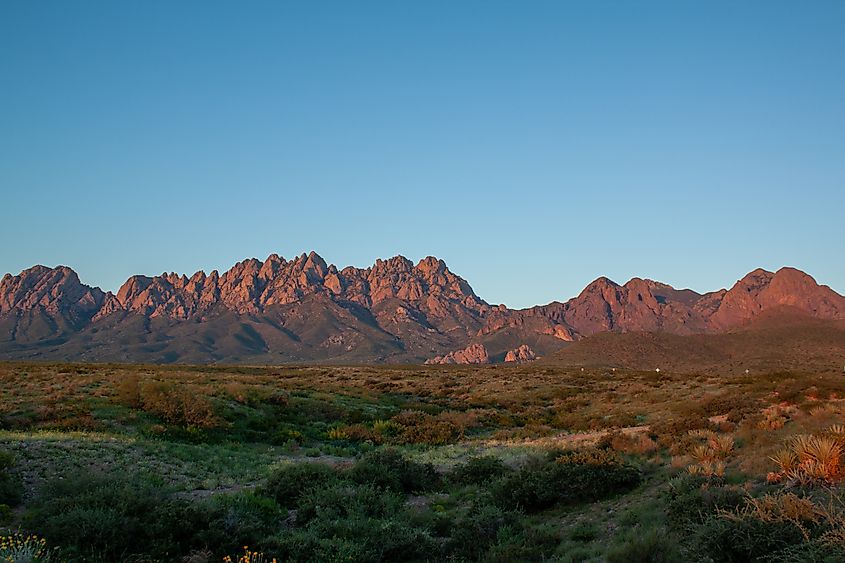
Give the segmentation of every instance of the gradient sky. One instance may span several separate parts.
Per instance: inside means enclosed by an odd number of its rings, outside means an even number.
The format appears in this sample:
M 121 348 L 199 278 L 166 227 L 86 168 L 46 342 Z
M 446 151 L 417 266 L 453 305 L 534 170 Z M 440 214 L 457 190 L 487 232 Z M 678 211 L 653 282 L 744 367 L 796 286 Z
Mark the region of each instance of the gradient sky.
M 621 282 L 638 275 L 705 292 L 727 286 L 755 267 L 796 266 L 845 293 L 845 1 L 628 1 L 538 2 L 453 1 L 385 2 L 40 1 L 6 0 L 0 4 L 0 272 L 15 273 L 36 263 L 73 266 L 84 282 L 114 291 L 130 274 L 221 270 L 246 257 L 291 256 L 313 249 L 333 264 L 364 266 L 399 252 L 415 261 L 429 254 L 441 257 L 487 301 L 521 307 L 570 298 L 600 274 Z

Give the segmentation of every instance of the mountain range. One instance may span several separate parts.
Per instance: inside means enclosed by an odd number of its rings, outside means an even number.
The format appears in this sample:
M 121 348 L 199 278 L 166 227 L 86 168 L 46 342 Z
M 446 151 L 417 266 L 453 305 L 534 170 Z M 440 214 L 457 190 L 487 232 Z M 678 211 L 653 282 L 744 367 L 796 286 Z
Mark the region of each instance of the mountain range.
M 336 268 L 314 252 L 288 260 L 274 254 L 263 261 L 246 259 L 224 272 L 129 277 L 116 294 L 83 284 L 71 267 L 34 266 L 16 275 L 6 274 L 0 282 L 0 359 L 23 359 L 172 363 L 281 363 L 285 362 L 382 363 L 421 363 L 438 359 L 450 362 L 483 354 L 490 363 L 512 358 L 554 357 L 557 351 L 598 333 L 649 333 L 680 336 L 728 333 L 740 329 L 767 311 L 785 308 L 821 322 L 845 320 L 845 298 L 800 270 L 785 267 L 775 272 L 755 269 L 728 289 L 702 294 L 637 277 L 621 285 L 603 277 L 589 284 L 578 296 L 566 301 L 517 310 L 488 303 L 476 295 L 467 281 L 450 271 L 443 261 L 430 256 L 415 264 L 402 256 L 377 261 L 369 268 Z

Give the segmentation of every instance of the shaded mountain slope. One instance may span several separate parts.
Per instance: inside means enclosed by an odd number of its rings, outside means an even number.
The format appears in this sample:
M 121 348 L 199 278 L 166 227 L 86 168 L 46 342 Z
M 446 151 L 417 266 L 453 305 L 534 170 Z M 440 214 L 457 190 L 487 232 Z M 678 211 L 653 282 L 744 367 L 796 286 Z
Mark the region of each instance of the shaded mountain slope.
M 584 339 L 542 361 L 567 366 L 613 367 L 641 370 L 663 370 L 681 372 L 707 372 L 742 373 L 747 369 L 754 371 L 792 370 L 825 373 L 842 372 L 845 365 L 845 321 L 814 318 L 800 309 L 789 306 L 779 306 L 761 313 L 748 323 L 724 333 L 709 334 L 679 335 L 663 332 L 600 333 Z

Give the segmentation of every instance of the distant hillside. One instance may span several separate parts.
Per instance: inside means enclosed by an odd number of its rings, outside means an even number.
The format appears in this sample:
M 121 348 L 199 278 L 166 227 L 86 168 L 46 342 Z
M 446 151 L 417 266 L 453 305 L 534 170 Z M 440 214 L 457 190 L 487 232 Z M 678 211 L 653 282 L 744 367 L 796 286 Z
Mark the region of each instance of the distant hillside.
M 386 363 L 420 363 L 438 356 L 463 357 L 454 353 L 474 344 L 483 345 L 491 362 L 502 362 L 507 354 L 525 345 L 542 358 L 552 355 L 570 344 L 600 333 L 655 333 L 650 343 L 635 344 L 636 335 L 621 340 L 655 350 L 690 345 L 671 336 L 729 332 L 773 309 L 787 306 L 815 320 L 845 320 L 845 298 L 797 269 L 784 268 L 775 273 L 755 269 L 729 289 L 703 294 L 636 277 L 623 285 L 599 277 L 573 299 L 520 310 L 489 304 L 476 295 L 467 281 L 450 271 L 443 261 L 430 256 L 415 264 L 401 256 L 379 261 L 369 268 L 336 268 L 313 252 L 287 260 L 275 254 L 263 261 L 246 259 L 225 272 L 131 276 L 115 294 L 85 285 L 71 268 L 36 266 L 16 275 L 6 274 L 0 282 L 0 358 L 167 363 L 281 363 L 285 362 Z M 571 346 L 570 356 L 591 345 Z M 689 350 L 706 360 L 707 350 Z
M 546 362 L 567 366 L 612 367 L 642 370 L 658 369 L 679 372 L 719 372 L 725 374 L 742 373 L 746 370 L 771 372 L 781 370 L 804 371 L 822 373 L 842 372 L 845 365 L 845 321 L 816 319 L 793 307 L 780 307 L 764 312 L 747 324 L 724 333 L 712 334 L 678 335 L 662 332 L 600 333 L 581 340 L 545 359 Z

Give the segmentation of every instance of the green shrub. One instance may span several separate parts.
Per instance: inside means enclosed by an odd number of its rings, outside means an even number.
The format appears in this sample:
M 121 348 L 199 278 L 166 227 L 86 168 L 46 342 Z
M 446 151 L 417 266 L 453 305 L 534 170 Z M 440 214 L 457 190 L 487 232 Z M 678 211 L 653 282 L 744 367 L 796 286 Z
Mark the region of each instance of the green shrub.
M 456 467 L 449 477 L 450 481 L 459 485 L 480 485 L 491 482 L 511 471 L 499 458 L 489 456 L 485 457 L 476 457 L 470 458 L 467 462 Z
M 742 506 L 730 511 L 722 511 L 706 520 L 691 531 L 693 549 L 701 556 L 721 561 L 841 561 L 845 546 L 842 536 L 845 519 L 837 493 L 831 492 L 831 498 L 804 496 L 791 492 L 780 491 L 756 497 L 746 497 Z
M 732 519 L 721 517 L 711 517 L 703 522 L 695 531 L 692 543 L 698 553 L 713 560 L 727 563 L 755 561 L 763 561 L 788 548 L 802 544 L 804 539 L 800 530 L 789 522 L 767 522 L 754 518 L 744 518 Z
M 227 495 L 217 495 L 196 507 L 203 515 L 204 520 L 203 525 L 205 529 L 197 533 L 197 538 L 201 544 L 215 552 L 230 553 L 240 550 L 245 545 L 254 548 L 261 548 L 267 539 L 280 528 L 287 515 L 275 500 L 249 491 Z
M 20 503 L 23 490 L 22 484 L 20 480 L 12 471 L 14 460 L 13 456 L 9 453 L 4 451 L 0 451 L 0 506 L 15 506 Z
M 271 473 L 263 489 L 263 493 L 272 498 L 282 507 L 291 508 L 295 506 L 304 490 L 311 487 L 332 482 L 338 480 L 338 474 L 333 468 L 327 465 L 318 463 L 292 463 L 280 467 Z
M 685 475 L 674 479 L 670 483 L 667 502 L 667 520 L 671 528 L 679 532 L 687 532 L 695 529 L 720 510 L 732 510 L 742 505 L 745 497 L 744 491 L 737 487 L 725 485 L 720 479 L 694 475 Z
M 147 555 L 156 558 L 166 558 L 167 554 L 180 553 L 190 545 L 192 532 L 198 528 L 199 515 L 190 509 L 186 502 L 167 498 L 156 484 L 139 475 L 127 475 L 122 478 L 82 473 L 49 482 L 33 504 L 27 518 L 27 525 L 49 539 L 53 544 L 61 546 L 63 555 L 72 561 L 83 560 L 100 560 L 111 561 L 124 560 L 131 555 Z
M 580 522 L 568 530 L 568 536 L 571 540 L 579 542 L 592 542 L 598 535 L 598 527 L 594 522 L 588 521 L 590 522 Z
M 490 487 L 495 503 L 506 509 L 521 509 L 527 512 L 537 512 L 561 503 L 569 504 L 595 501 L 630 490 L 640 482 L 640 472 L 611 453 L 599 451 L 565 453 L 554 461 L 531 465 L 498 480 Z
M 516 525 L 518 521 L 517 516 L 512 512 L 504 511 L 495 505 L 484 503 L 474 505 L 466 515 L 454 522 L 450 530 L 450 537 L 447 545 L 447 549 L 451 555 L 459 560 L 480 560 L 482 557 L 497 540 L 500 533 L 507 527 Z
M 297 504 L 296 529 L 276 536 L 269 548 L 283 560 L 300 561 L 349 561 L 358 562 L 381 561 L 421 561 L 431 559 L 438 549 L 428 530 L 413 523 L 405 509 L 404 495 L 368 484 L 361 485 L 348 482 L 337 481 L 312 487 L 303 492 Z
M 566 485 L 557 478 L 553 464 L 548 464 L 542 467 L 536 467 L 526 468 L 495 481 L 491 486 L 490 492 L 496 505 L 509 510 L 523 510 L 527 512 L 535 512 L 552 507 L 561 500 L 560 489 Z
M 520 525 L 503 527 L 498 533 L 496 542 L 490 547 L 483 557 L 484 561 L 490 562 L 507 563 L 514 561 L 547 561 L 560 545 L 561 540 L 559 527 L 554 523 L 546 523 L 536 526 L 529 526 L 523 521 Z
M 430 491 L 438 485 L 440 480 L 432 464 L 424 464 L 407 459 L 397 450 L 390 448 L 379 448 L 365 454 L 348 472 L 348 477 L 353 481 L 360 484 L 370 484 L 390 490 L 411 493 Z
M 768 560 L 774 563 L 803 563 L 807 562 L 830 563 L 839 563 L 845 560 L 845 546 L 838 544 L 817 540 L 813 540 L 801 544 L 788 547 L 770 556 Z
M 618 540 L 607 552 L 606 557 L 608 563 L 673 563 L 682 559 L 677 547 L 677 543 L 667 535 L 666 530 L 655 528 L 644 530 L 634 528 L 627 531 Z
M 279 530 L 286 515 L 274 500 L 249 492 L 217 496 L 201 501 L 191 501 L 170 496 L 156 480 L 140 474 L 106 475 L 82 473 L 48 482 L 33 503 L 25 518 L 26 527 L 48 538 L 51 544 L 60 547 L 63 559 L 73 563 L 85 561 L 177 561 L 193 551 L 210 549 L 221 556 L 240 549 L 245 545 L 260 548 L 266 544 L 266 539 Z
M 368 518 L 380 518 L 387 517 L 396 513 L 404 506 L 404 497 L 396 492 L 381 489 L 371 485 L 359 485 L 342 482 L 337 482 L 311 487 L 303 492 L 297 504 L 297 523 L 308 523 L 316 518 L 329 519 L 340 519 L 352 516 L 362 516 Z
M 0 504 L 0 526 L 6 526 L 12 523 L 14 517 L 14 513 L 12 509 L 9 505 L 4 504 Z

